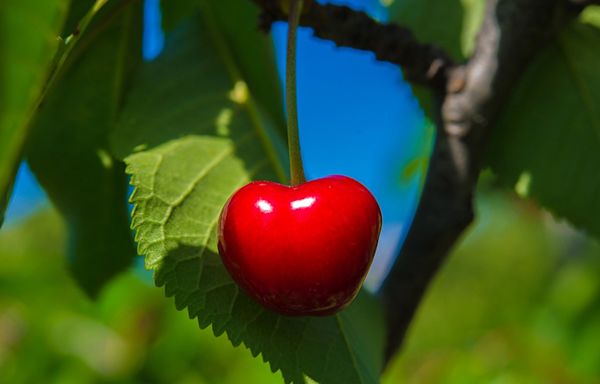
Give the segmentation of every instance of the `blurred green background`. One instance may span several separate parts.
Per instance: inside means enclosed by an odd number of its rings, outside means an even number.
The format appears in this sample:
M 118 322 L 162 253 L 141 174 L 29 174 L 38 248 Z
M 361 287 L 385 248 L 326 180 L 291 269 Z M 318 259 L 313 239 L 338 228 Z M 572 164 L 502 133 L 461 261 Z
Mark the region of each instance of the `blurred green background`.
M 383 377 L 383 383 L 600 383 L 600 246 L 513 194 L 498 191 L 490 182 L 480 187 L 478 219 L 438 275 L 412 326 L 403 351 L 393 362 Z M 233 348 L 225 337 L 215 338 L 210 330 L 202 330 L 183 312 L 176 312 L 170 299 L 165 299 L 161 290 L 153 287 L 150 278 L 139 268 L 134 268 L 111 283 L 95 303 L 85 297 L 69 276 L 64 258 L 65 234 L 60 217 L 49 207 L 2 230 L 0 237 L 0 383 L 280 383 L 282 376 L 272 374 L 261 358 L 255 358 L 243 347 Z

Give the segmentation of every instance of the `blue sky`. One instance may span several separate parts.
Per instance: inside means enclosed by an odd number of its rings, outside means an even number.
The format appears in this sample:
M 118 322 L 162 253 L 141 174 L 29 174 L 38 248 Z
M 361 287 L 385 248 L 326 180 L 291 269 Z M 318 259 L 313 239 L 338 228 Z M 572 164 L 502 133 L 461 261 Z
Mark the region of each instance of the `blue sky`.
M 406 180 L 401 175 L 405 166 L 417 155 L 425 136 L 425 124 L 423 115 L 400 71 L 396 66 L 376 61 L 372 53 L 337 47 L 332 43 L 314 38 L 310 30 L 302 28 L 298 34 L 298 56 L 297 79 L 299 120 L 301 143 L 307 176 L 312 179 L 332 174 L 344 174 L 355 178 L 365 184 L 375 195 L 382 209 L 384 224 L 376 258 L 367 280 L 367 286 L 374 289 L 378 286 L 388 269 L 406 233 L 415 210 L 421 174 Z M 7 215 L 7 225 L 11 225 L 47 204 L 46 197 L 25 165 L 19 171 Z M 160 53 L 164 39 L 160 30 L 160 15 L 156 12 L 159 0 L 145 0 L 144 57 L 150 59 Z M 272 29 L 280 74 L 284 73 L 286 23 L 276 23 Z M 375 0 L 331 1 L 367 11 L 380 20 L 386 17 L 385 9 Z

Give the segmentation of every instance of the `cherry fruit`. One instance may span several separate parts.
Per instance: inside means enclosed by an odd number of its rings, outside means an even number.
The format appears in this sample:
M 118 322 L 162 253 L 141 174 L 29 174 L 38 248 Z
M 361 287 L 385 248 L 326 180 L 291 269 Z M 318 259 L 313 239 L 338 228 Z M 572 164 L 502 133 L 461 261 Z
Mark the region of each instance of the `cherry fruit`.
M 272 182 L 260 181 L 253 182 L 239 189 L 227 202 L 220 216 L 218 247 L 223 262 L 232 277 L 245 292 L 265 307 L 285 315 L 294 316 L 314 315 L 321 316 L 333 314 L 348 305 L 357 294 L 372 262 L 381 226 L 381 212 L 376 200 L 364 186 L 355 180 L 344 176 L 330 176 L 291 187 Z

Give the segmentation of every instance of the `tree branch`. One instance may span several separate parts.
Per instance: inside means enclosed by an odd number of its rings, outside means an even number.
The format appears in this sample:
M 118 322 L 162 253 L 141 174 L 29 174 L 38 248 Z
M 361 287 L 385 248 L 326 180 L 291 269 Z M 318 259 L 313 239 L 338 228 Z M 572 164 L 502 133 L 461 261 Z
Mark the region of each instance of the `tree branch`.
M 564 3 L 558 0 L 488 0 L 483 25 L 479 33 L 474 54 L 466 64 L 450 71 L 448 92 L 438 95 L 437 137 L 420 203 L 408 236 L 398 257 L 380 292 L 387 312 L 388 340 L 386 351 L 386 361 L 390 359 L 400 346 L 418 306 L 430 282 L 456 242 L 472 220 L 474 191 L 481 165 L 481 155 L 490 129 L 519 77 L 524 71 L 532 58 L 568 19 Z
M 393 24 L 383 24 L 376 21 L 363 12 L 356 11 L 344 6 L 328 5 L 322 5 L 315 2 L 308 6 L 301 18 L 300 25 L 312 28 L 316 37 L 333 41 L 336 45 L 369 51 L 373 52 L 378 60 L 390 62 L 399 65 L 403 70 L 405 78 L 410 82 L 441 90 L 445 88 L 447 71 L 454 64 L 449 55 L 435 46 L 418 42 L 409 29 Z M 268 30 L 273 21 L 287 21 L 287 16 L 280 7 L 281 0 L 251 0 L 263 10 L 262 19 L 263 27 Z

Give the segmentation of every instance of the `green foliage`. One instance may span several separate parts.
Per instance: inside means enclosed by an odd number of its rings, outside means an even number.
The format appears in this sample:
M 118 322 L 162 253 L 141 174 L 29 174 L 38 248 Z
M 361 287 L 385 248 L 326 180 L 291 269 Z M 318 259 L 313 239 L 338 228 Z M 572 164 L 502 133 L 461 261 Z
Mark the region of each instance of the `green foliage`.
M 216 21 L 225 41 L 231 46 L 232 58 L 238 63 L 241 74 L 249 86 L 256 99 L 262 101 L 259 105 L 261 113 L 266 113 L 275 124 L 274 127 L 284 139 L 287 136 L 283 105 L 280 90 L 281 89 L 273 51 L 273 45 L 270 35 L 257 32 L 257 23 L 259 19 L 259 10 L 248 0 L 203 0 L 210 3 Z M 287 172 L 287 148 L 283 147 L 285 162 L 285 168 Z M 230 12 L 234 7 L 237 12 Z M 260 60 L 256 59 L 257 55 L 261 56 Z
M 410 137 L 409 141 L 415 143 L 409 150 L 408 157 L 409 161 L 401 165 L 400 174 L 398 185 L 404 188 L 414 180 L 419 180 L 419 190 L 422 190 L 425 182 L 425 177 L 429 164 L 429 160 L 435 137 L 435 125 L 424 116 L 422 124 L 422 128 L 414 137 Z
M 461 4 L 458 0 L 447 0 L 443 1 L 427 0 L 395 0 L 390 7 L 390 19 L 395 22 L 410 29 L 414 33 L 418 40 L 424 43 L 434 43 L 439 46 L 444 48 L 453 58 L 458 60 L 463 57 L 461 46 L 461 37 L 463 21 L 463 8 Z
M 53 56 L 60 42 L 56 37 L 61 28 L 69 4 L 69 0 L 48 1 L 21 0 L 17 1 L 0 1 L 0 83 L 1 87 L 0 94 L 0 226 L 1 226 L 13 179 L 21 157 L 22 147 L 26 139 L 28 128 L 35 111 L 46 77 L 51 65 Z
M 456 61 L 460 61 L 472 54 L 476 35 L 481 23 L 485 4 L 484 0 L 445 0 L 441 1 L 423 0 L 394 0 L 389 10 L 391 20 L 411 29 L 420 42 L 434 44 L 445 49 Z
M 247 83 L 256 99 L 261 100 L 261 106 L 275 123 L 276 129 L 281 129 L 280 134 L 285 137 L 283 108 L 281 93 L 276 91 L 280 86 L 273 51 L 273 44 L 268 34 L 256 33 L 259 10 L 248 0 L 169 0 L 162 2 L 163 24 L 166 30 L 170 31 L 182 20 L 188 18 L 199 9 L 208 7 L 214 20 L 218 27 L 223 39 L 231 48 L 230 52 L 234 61 L 239 64 L 238 68 L 242 76 Z M 259 53 L 261 58 L 256 58 Z M 230 12 L 233 8 L 236 12 Z
M 9 225 L 0 234 L 0 335 L 0 382 L 13 384 L 54 383 L 92 384 L 103 383 L 135 384 L 140 383 L 168 384 L 177 383 L 200 384 L 280 384 L 282 378 L 272 374 L 267 364 L 255 359 L 242 348 L 232 348 L 226 337 L 216 337 L 208 330 L 202 331 L 181 312 L 172 310 L 172 305 L 150 281 L 145 281 L 139 273 L 124 274 L 113 280 L 93 302 L 83 295 L 66 271 L 63 255 L 65 228 L 57 212 L 45 210 L 17 226 Z
M 484 3 L 482 0 L 445 0 L 441 1 L 427 0 L 395 0 L 390 7 L 390 20 L 409 28 L 420 42 L 434 44 L 444 49 L 458 62 L 463 60 L 472 49 L 475 33 L 478 28 Z M 413 85 L 413 91 L 427 115 L 432 121 L 432 98 L 429 89 Z
M 449 259 L 432 284 L 412 324 L 403 352 L 395 358 L 381 380 L 383 384 L 406 383 L 546 383 L 550 382 L 583 383 L 596 383 L 600 370 L 597 363 L 600 353 L 599 335 L 600 294 L 600 247 L 564 225 L 559 225 L 529 203 L 509 195 L 480 188 L 478 208 L 480 219 Z
M 126 203 L 127 181 L 124 171 L 124 164 L 113 158 L 108 151 L 108 135 L 114 124 L 128 78 L 140 59 L 141 23 L 141 8 L 139 4 L 132 4 L 119 8 L 113 1 L 96 16 L 89 30 L 66 64 L 67 69 L 61 80 L 46 98 L 33 127 L 27 149 L 27 157 L 31 168 L 53 202 L 65 217 L 68 225 L 70 238 L 69 257 L 74 277 L 88 294 L 96 295 L 106 281 L 128 266 L 135 255 L 135 249 L 130 235 Z
M 211 13 L 211 21 L 218 30 L 222 43 L 229 47 L 227 55 L 232 56 L 225 60 L 229 71 L 233 71 L 233 76 L 242 78 L 251 90 L 255 99 L 262 102 L 254 106 L 259 114 L 267 114 L 267 120 L 272 121 L 274 131 L 278 132 L 281 137 L 274 140 L 287 173 L 287 149 L 280 140 L 286 137 L 286 131 L 283 105 L 279 90 L 281 88 L 274 59 L 273 44 L 269 35 L 257 32 L 257 20 L 259 20 L 259 10 L 248 0 L 171 0 L 162 2 L 161 7 L 163 14 L 163 25 L 166 31 L 170 31 L 182 21 L 188 19 L 202 8 Z M 230 10 L 236 8 L 236 13 Z
M 594 383 L 599 375 L 600 301 L 600 247 L 568 229 L 550 221 L 532 205 L 504 194 L 481 191 L 478 208 L 481 218 L 443 268 L 431 288 L 412 326 L 404 349 L 383 376 L 382 383 L 452 384 L 500 382 L 517 383 Z M 172 310 L 172 304 L 138 271 L 132 271 L 112 281 L 94 303 L 89 301 L 72 282 L 63 265 L 64 228 L 57 213 L 43 212 L 18 226 L 9 226 L 0 233 L 0 352 L 0 383 L 26 384 L 39 382 L 89 384 L 103 382 L 108 383 L 273 384 L 281 382 L 281 377 L 271 373 L 268 365 L 251 356 L 244 348 L 233 348 L 225 336 L 215 337 L 210 330 L 201 330 L 182 312 Z M 370 327 L 371 309 L 356 308 L 352 316 L 358 329 Z M 367 337 L 366 354 L 370 355 L 379 348 Z
M 247 0 L 171 0 L 161 2 L 164 29 L 169 32 L 182 22 L 188 19 L 202 9 L 204 13 L 210 13 L 210 19 L 206 21 L 212 24 L 212 30 L 219 31 L 217 35 L 213 34 L 213 38 L 217 40 L 220 47 L 219 52 L 228 71 L 230 76 L 238 80 L 243 79 L 243 84 L 249 87 L 254 99 L 261 101 L 253 105 L 254 113 L 260 116 L 264 124 L 270 124 L 267 134 L 274 134 L 280 137 L 273 137 L 273 144 L 284 169 L 278 172 L 288 172 L 288 161 L 287 148 L 281 140 L 286 138 L 287 134 L 285 123 L 283 104 L 281 97 L 282 93 L 278 91 L 281 87 L 277 73 L 273 51 L 273 44 L 268 34 L 257 33 L 257 21 L 259 17 L 259 10 Z M 230 12 L 235 8 L 237 12 Z
M 534 199 L 559 217 L 567 219 L 576 226 L 596 236 L 600 236 L 600 200 L 598 196 L 600 189 L 600 180 L 597 176 L 600 165 L 600 71 L 600 50 L 589 48 L 600 45 L 600 23 L 597 18 L 594 25 L 594 15 L 600 14 L 600 7 L 586 11 L 582 17 L 590 22 L 574 21 L 545 49 L 536 58 L 517 86 L 510 101 L 493 132 L 488 149 L 488 162 L 506 186 L 516 185 L 519 193 Z
M 236 34 L 220 35 L 220 28 L 235 28 L 237 24 L 224 27 L 205 4 L 203 17 L 182 25 L 169 35 L 164 54 L 155 61 L 144 66 L 137 77 L 112 140 L 114 151 L 124 157 L 134 190 L 131 199 L 135 206 L 132 223 L 141 254 L 146 255 L 146 266 L 155 270 L 156 284 L 165 287 L 167 296 L 174 296 L 177 309 L 187 308 L 190 316 L 197 319 L 201 329 L 211 325 L 216 335 L 226 332 L 233 345 L 244 343 L 254 355 L 261 353 L 273 370 L 281 370 L 286 381 L 304 382 L 304 375 L 323 383 L 376 383 L 381 369 L 382 333 L 383 326 L 378 304 L 364 293 L 346 312 L 327 318 L 288 318 L 265 310 L 240 291 L 221 264 L 216 245 L 216 225 L 222 206 L 234 191 L 252 179 L 269 179 L 286 178 L 273 141 L 279 138 L 266 114 L 260 114 L 261 106 L 273 97 L 263 100 L 244 76 L 246 61 L 237 59 L 245 53 L 229 42 Z M 255 55 L 253 59 L 259 63 L 269 58 Z M 277 95 L 279 90 L 274 88 L 270 91 Z
M 487 162 L 498 175 L 503 185 L 515 186 L 520 195 L 533 198 L 558 216 L 595 235 L 600 237 L 600 201 L 597 197 L 600 179 L 592 177 L 600 164 L 600 116 L 598 110 L 600 103 L 600 52 L 589 48 L 600 44 L 600 7 L 588 7 L 577 21 L 566 27 L 552 43 L 538 55 L 520 81 L 494 129 L 487 152 Z M 459 60 L 472 52 L 476 32 L 481 22 L 484 2 L 477 0 L 447 1 L 433 6 L 429 1 L 395 1 L 391 9 L 392 19 L 411 28 L 421 41 L 438 43 Z M 415 86 L 415 94 L 428 113 L 431 107 L 431 94 Z

